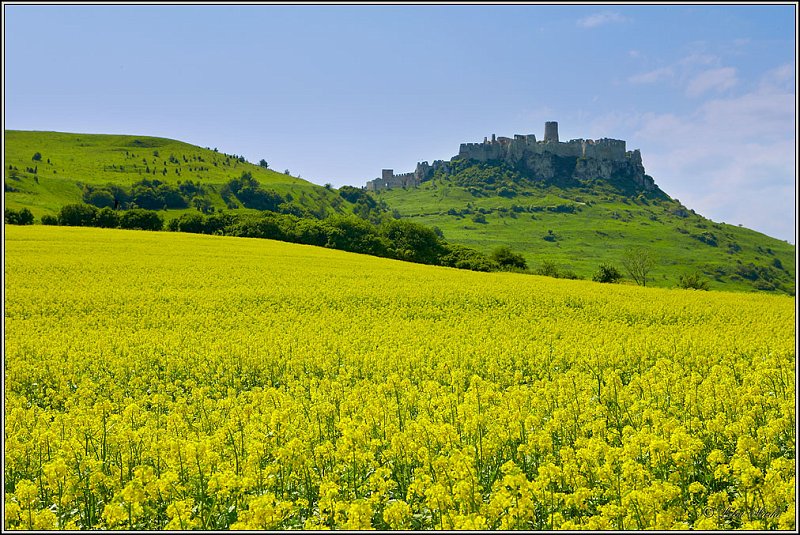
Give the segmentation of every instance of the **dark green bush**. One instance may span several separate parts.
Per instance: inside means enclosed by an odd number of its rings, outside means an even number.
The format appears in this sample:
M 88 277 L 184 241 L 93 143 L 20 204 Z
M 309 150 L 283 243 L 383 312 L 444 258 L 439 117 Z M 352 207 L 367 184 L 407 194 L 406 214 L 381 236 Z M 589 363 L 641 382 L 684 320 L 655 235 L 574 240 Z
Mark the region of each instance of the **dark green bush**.
M 535 270 L 535 274 L 550 277 L 559 278 L 560 274 L 557 266 L 554 262 L 547 260 L 541 262 L 541 265 Z
M 490 259 L 498 265 L 500 269 L 517 269 L 522 270 L 527 269 L 527 262 L 521 254 L 515 253 L 507 246 L 499 246 L 494 250 L 490 256 Z
M 497 269 L 498 265 L 487 256 L 479 251 L 463 246 L 455 244 L 444 244 L 444 253 L 440 258 L 440 264 L 444 266 L 477 271 L 489 272 Z
M 420 224 L 401 219 L 399 220 L 391 220 L 383 224 L 380 228 L 381 235 L 387 238 L 391 244 L 390 249 L 391 256 L 398 259 L 427 264 L 436 264 L 443 251 L 441 242 L 436 234 L 432 229 Z
M 701 273 L 695 271 L 690 273 L 680 274 L 678 281 L 678 287 L 684 289 L 709 290 L 709 281 L 702 277 Z
M 156 211 L 141 209 L 133 209 L 124 212 L 120 218 L 119 226 L 124 229 L 133 229 L 142 230 L 159 231 L 163 229 L 163 220 Z
M 120 220 L 119 214 L 109 207 L 104 207 L 97 212 L 95 218 L 95 226 L 105 228 L 116 228 L 119 226 Z
M 94 206 L 83 204 L 70 204 L 62 207 L 58 216 L 59 225 L 70 226 L 94 226 L 98 209 Z
M 601 264 L 598 269 L 598 270 L 593 276 L 592 280 L 596 282 L 607 283 L 618 283 L 623 277 L 622 273 L 614 266 L 609 264 Z
M 4 211 L 4 221 L 6 224 L 21 225 L 31 225 L 34 221 L 34 216 L 28 208 L 24 208 L 17 210 L 6 208 Z

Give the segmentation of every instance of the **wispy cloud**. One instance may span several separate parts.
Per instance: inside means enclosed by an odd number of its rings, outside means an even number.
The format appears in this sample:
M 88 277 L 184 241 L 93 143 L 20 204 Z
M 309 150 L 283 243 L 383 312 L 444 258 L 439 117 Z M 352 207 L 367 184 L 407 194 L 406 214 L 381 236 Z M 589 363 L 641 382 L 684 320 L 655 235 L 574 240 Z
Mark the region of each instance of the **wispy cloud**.
M 723 66 L 719 57 L 709 54 L 695 52 L 666 65 L 644 72 L 633 74 L 627 78 L 628 83 L 637 85 L 646 84 L 651 84 L 668 80 L 676 87 L 683 88 L 687 96 L 695 98 L 711 92 L 719 93 L 734 87 L 739 83 L 736 68 Z M 776 80 L 787 78 L 786 71 L 791 66 L 787 66 L 785 69 L 776 71 L 771 77 Z
M 674 70 L 670 67 L 664 67 L 653 70 L 628 77 L 628 81 L 635 84 L 646 84 L 655 83 L 674 76 Z
M 619 23 L 628 21 L 629 19 L 616 12 L 610 12 L 606 11 L 593 14 L 582 18 L 577 21 L 578 26 L 586 28 L 591 28 L 613 23 Z
M 598 138 L 614 131 L 629 142 L 629 149 L 640 148 L 647 171 L 666 192 L 712 220 L 738 224 L 794 243 L 795 230 L 796 166 L 795 149 L 797 138 L 795 124 L 796 100 L 793 64 L 784 64 L 766 72 L 747 90 L 740 89 L 744 84 L 731 85 L 731 93 L 715 91 L 736 81 L 736 71 L 708 76 L 706 89 L 688 112 L 606 114 L 594 117 L 589 123 L 589 134 Z M 696 80 L 700 75 L 688 76 L 674 63 L 675 79 Z M 694 61 L 695 69 L 707 61 Z
M 787 63 L 769 71 L 765 74 L 760 83 L 761 90 L 776 90 L 791 91 L 794 86 L 795 74 L 795 68 L 794 64 Z
M 686 90 L 687 95 L 691 97 L 697 97 L 710 91 L 715 91 L 720 92 L 734 87 L 738 82 L 735 69 L 730 67 L 725 67 L 705 71 L 695 76 L 689 83 Z

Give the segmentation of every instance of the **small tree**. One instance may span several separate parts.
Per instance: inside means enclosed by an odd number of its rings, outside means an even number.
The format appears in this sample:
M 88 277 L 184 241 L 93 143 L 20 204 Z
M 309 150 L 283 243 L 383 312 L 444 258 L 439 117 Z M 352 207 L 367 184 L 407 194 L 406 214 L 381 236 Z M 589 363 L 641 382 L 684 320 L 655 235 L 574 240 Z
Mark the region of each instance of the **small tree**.
M 615 266 L 608 264 L 601 264 L 598 270 L 591 279 L 596 282 L 609 283 L 614 283 L 618 282 L 622 279 L 622 275 Z
M 656 261 L 652 253 L 647 249 L 643 247 L 627 248 L 623 253 L 622 260 L 623 267 L 637 284 L 642 286 L 646 286 L 647 275 L 655 265 Z
M 208 198 L 204 197 L 195 196 L 192 200 L 192 206 L 196 209 L 204 214 L 208 214 L 214 212 L 214 208 L 211 202 Z
M 709 281 L 702 277 L 701 273 L 696 271 L 694 272 L 687 273 L 679 275 L 678 283 L 678 287 L 684 289 L 709 290 Z
M 134 209 L 126 212 L 121 216 L 119 226 L 124 229 L 134 229 L 158 231 L 163 230 L 163 219 L 154 211 L 142 209 Z
M 263 168 L 269 168 L 269 164 L 268 163 L 265 159 L 261 159 L 258 165 Z
M 96 216 L 98 209 L 92 205 L 80 204 L 68 204 L 61 208 L 58 216 L 59 224 L 66 226 L 94 226 Z
M 501 269 L 519 269 L 523 270 L 527 268 L 527 262 L 521 254 L 515 253 L 507 246 L 500 246 L 494 250 L 490 256 L 491 260 L 497 263 Z
M 114 228 L 118 227 L 120 218 L 117 212 L 109 207 L 104 207 L 97 212 L 95 216 L 95 224 L 93 225 L 103 228 Z
M 535 272 L 538 275 L 559 278 L 560 273 L 557 265 L 553 262 L 548 260 L 544 260 Z
M 42 157 L 41 153 L 37 152 L 33 155 L 32 160 L 35 161 L 41 161 Z

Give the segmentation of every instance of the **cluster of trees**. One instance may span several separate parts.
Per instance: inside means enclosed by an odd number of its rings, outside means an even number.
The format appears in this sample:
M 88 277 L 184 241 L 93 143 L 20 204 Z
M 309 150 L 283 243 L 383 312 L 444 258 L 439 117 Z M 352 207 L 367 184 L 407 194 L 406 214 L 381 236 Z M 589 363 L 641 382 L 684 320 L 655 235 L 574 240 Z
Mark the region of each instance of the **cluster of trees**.
M 171 231 L 270 239 L 319 246 L 413 262 L 486 272 L 497 271 L 531 272 L 524 257 L 505 246 L 498 247 L 489 255 L 462 245 L 447 243 L 437 230 L 406 220 L 386 218 L 376 224 L 355 215 L 339 215 L 321 219 L 299 217 L 295 215 L 272 212 L 245 215 L 220 212 L 215 214 L 188 213 L 170 221 L 166 228 Z M 57 216 L 42 216 L 42 223 L 46 225 L 85 226 L 159 231 L 164 229 L 164 220 L 156 211 L 137 208 L 119 212 L 107 206 L 102 208 L 86 204 L 70 204 L 62 207 Z M 623 252 L 622 261 L 624 269 L 637 284 L 645 286 L 649 273 L 656 263 L 652 254 L 645 248 L 629 248 Z M 591 280 L 606 283 L 616 283 L 624 279 L 621 271 L 611 264 L 603 263 Z M 681 274 L 677 287 L 689 289 L 708 290 L 709 282 L 698 272 Z M 531 273 L 558 278 L 578 279 L 573 272 L 559 269 L 552 261 L 545 261 Z M 21 225 L 32 224 L 35 218 L 27 207 L 20 210 L 5 209 L 4 223 Z M 361 199 L 354 191 L 345 190 L 343 197 L 357 204 Z
M 195 198 L 205 196 L 205 189 L 199 182 L 187 181 L 180 183 L 176 186 L 164 183 L 156 179 L 144 179 L 133 184 L 129 190 L 116 184 L 108 184 L 103 186 L 83 185 L 83 202 L 98 208 L 106 208 L 124 209 L 141 208 L 150 210 L 173 209 L 180 209 L 188 207 Z
M 34 217 L 32 213 L 28 208 L 24 208 L 17 210 L 5 208 L 4 213 L 4 223 L 16 225 L 31 225 L 34 221 Z
M 169 223 L 168 229 L 173 231 L 272 239 L 326 247 L 353 252 L 426 264 L 446 266 L 481 271 L 492 271 L 506 268 L 509 264 L 464 246 L 446 243 L 433 229 L 407 220 L 386 219 L 377 225 L 354 215 L 336 215 L 324 219 L 304 218 L 289 214 L 268 212 L 260 214 L 235 215 L 230 213 L 220 213 L 208 215 L 197 213 L 184 214 Z
M 116 211 L 109 207 L 98 208 L 94 206 L 85 204 L 70 204 L 62 207 L 57 216 L 50 216 L 46 215 L 42 217 L 42 224 L 48 225 L 81 226 L 108 228 L 115 228 L 158 231 L 164 229 L 164 220 L 156 211 L 137 208 L 124 211 Z
M 384 217 L 384 214 L 388 213 L 388 208 L 384 200 L 377 201 L 374 196 L 370 195 L 363 189 L 345 185 L 339 189 L 339 195 L 344 199 L 354 204 L 353 213 L 359 217 L 378 225 Z
M 646 286 L 649 274 L 657 262 L 655 257 L 650 250 L 642 247 L 630 247 L 623 252 L 621 262 L 626 272 L 637 285 Z M 688 289 L 709 290 L 709 281 L 697 270 L 679 275 L 677 288 Z M 621 281 L 623 277 L 622 273 L 613 265 L 605 263 L 600 265 L 598 270 L 593 277 L 594 282 L 615 283 Z
M 274 191 L 264 189 L 258 181 L 254 178 L 250 172 L 244 171 L 239 178 L 232 179 L 223 186 L 220 192 L 223 199 L 231 207 L 231 197 L 235 197 L 245 207 L 259 210 L 278 211 L 278 207 L 286 200 L 281 195 Z

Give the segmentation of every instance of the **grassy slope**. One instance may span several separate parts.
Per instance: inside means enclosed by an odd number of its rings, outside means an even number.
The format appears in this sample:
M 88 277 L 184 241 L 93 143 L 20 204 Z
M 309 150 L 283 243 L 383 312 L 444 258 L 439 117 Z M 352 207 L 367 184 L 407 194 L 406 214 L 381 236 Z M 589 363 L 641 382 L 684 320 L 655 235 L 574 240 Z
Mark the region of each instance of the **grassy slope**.
M 632 245 L 644 245 L 655 253 L 658 263 L 652 272 L 652 286 L 675 287 L 680 275 L 695 269 L 703 270 L 713 289 L 752 290 L 755 283 L 734 273 L 738 265 L 772 266 L 785 288 L 794 291 L 795 265 L 795 246 L 748 229 L 722 223 L 716 223 L 691 212 L 682 217 L 673 213 L 681 204 L 669 199 L 643 202 L 605 192 L 588 192 L 555 188 L 531 188 L 511 199 L 500 197 L 474 197 L 463 188 L 442 180 L 424 183 L 418 188 L 381 191 L 376 195 L 403 216 L 428 225 L 439 227 L 447 240 L 473 247 L 488 253 L 498 245 L 508 245 L 525 256 L 530 267 L 535 268 L 546 260 L 554 262 L 562 269 L 571 270 L 581 277 L 590 278 L 602 262 L 609 262 L 621 268 L 620 258 L 624 249 Z M 472 215 L 448 215 L 448 210 L 462 211 L 468 208 L 490 210 L 485 216 L 486 224 L 473 222 Z M 545 209 L 560 204 L 577 205 L 576 213 L 554 213 Z M 544 207 L 545 211 L 512 213 L 512 205 L 526 207 Z M 697 239 L 705 232 L 714 234 L 718 240 L 715 247 Z M 551 230 L 558 238 L 551 242 L 544 239 Z M 776 260 L 784 269 L 774 268 Z
M 652 273 L 654 286 L 674 286 L 680 274 L 698 268 L 707 274 L 713 289 L 753 290 L 753 282 L 733 274 L 739 263 L 773 267 L 776 258 L 784 270 L 778 270 L 782 287 L 794 290 L 795 248 L 789 244 L 743 228 L 715 223 L 694 214 L 682 218 L 670 212 L 679 204 L 670 202 L 644 204 L 604 192 L 585 193 L 554 188 L 529 190 L 513 199 L 498 197 L 475 197 L 460 187 L 441 182 L 427 183 L 416 189 L 386 191 L 377 195 L 403 216 L 442 229 L 446 239 L 488 252 L 502 243 L 522 252 L 534 269 L 546 259 L 589 279 L 602 261 L 618 265 L 622 250 L 632 244 L 645 244 L 655 251 L 660 261 Z M 55 214 L 64 204 L 81 202 L 81 184 L 131 184 L 146 177 L 174 184 L 181 180 L 194 180 L 210 186 L 210 197 L 218 211 L 226 207 L 217 192 L 224 183 L 248 170 L 263 184 L 284 196 L 288 193 L 309 210 L 350 211 L 351 205 L 332 191 L 297 178 L 237 160 L 226 155 L 178 141 L 143 136 L 17 131 L 5 131 L 5 184 L 14 189 L 5 193 L 5 204 L 11 208 L 28 207 L 37 219 L 46 214 Z M 512 205 L 544 207 L 578 203 L 579 213 L 525 212 L 515 214 L 509 209 Z M 460 211 L 468 207 L 494 211 L 485 215 L 487 224 L 474 223 L 469 217 L 447 215 L 450 208 Z M 718 246 L 705 245 L 696 238 L 706 231 L 717 235 Z M 165 211 L 167 219 L 195 209 Z M 550 229 L 558 238 L 553 243 L 543 240 Z M 37 151 L 43 156 L 40 162 L 31 161 Z M 36 175 L 25 170 L 37 166 Z M 172 155 L 179 163 L 169 162 Z M 741 250 L 730 249 L 733 243 Z
M 64 204 L 82 202 L 81 184 L 108 184 L 130 185 L 142 179 L 156 179 L 170 184 L 190 180 L 211 186 L 210 198 L 217 210 L 227 208 L 218 193 L 220 187 L 229 180 L 240 176 L 243 171 L 248 171 L 268 189 L 272 189 L 284 196 L 289 193 L 304 206 L 314 211 L 324 207 L 332 211 L 340 204 L 344 210 L 349 204 L 332 191 L 301 179 L 237 160 L 224 154 L 178 141 L 144 136 L 85 134 L 25 131 L 5 131 L 5 184 L 18 191 L 5 191 L 6 206 L 13 208 L 28 207 L 37 219 L 45 214 L 55 214 Z M 187 210 L 169 210 L 167 218 L 176 217 Z M 32 158 L 37 151 L 43 159 L 35 163 Z M 35 166 L 38 167 L 36 175 L 24 171 Z M 9 171 L 9 165 L 18 168 L 18 172 Z M 169 157 L 174 156 L 179 163 L 171 163 Z

